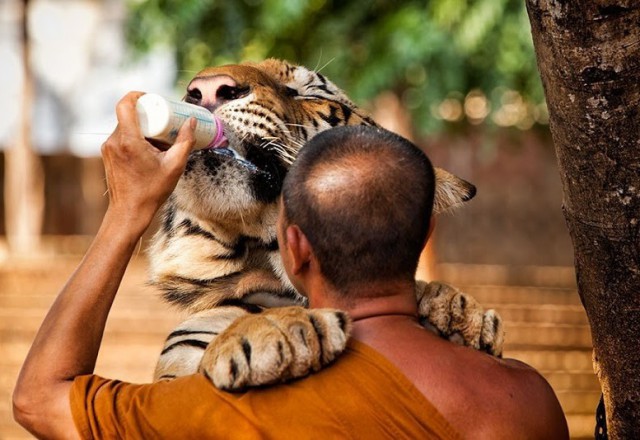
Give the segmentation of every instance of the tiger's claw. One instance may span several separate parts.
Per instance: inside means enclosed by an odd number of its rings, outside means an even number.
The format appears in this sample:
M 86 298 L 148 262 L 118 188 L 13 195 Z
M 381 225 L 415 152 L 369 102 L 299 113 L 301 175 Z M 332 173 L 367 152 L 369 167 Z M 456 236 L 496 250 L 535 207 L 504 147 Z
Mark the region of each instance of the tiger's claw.
M 237 320 L 224 332 L 208 345 L 198 369 L 209 377 L 217 388 L 234 391 L 250 387 L 271 384 L 301 377 L 318 370 L 332 361 L 345 349 L 351 326 L 350 320 L 344 312 L 328 309 L 317 309 L 311 310 L 300 307 L 286 307 L 267 310 L 259 314 L 245 316 Z
M 416 290 L 420 318 L 424 326 L 453 342 L 480 350 L 497 357 L 502 357 L 504 339 L 504 331 L 502 318 L 493 310 L 484 311 L 481 305 L 472 297 L 445 283 L 416 281 Z

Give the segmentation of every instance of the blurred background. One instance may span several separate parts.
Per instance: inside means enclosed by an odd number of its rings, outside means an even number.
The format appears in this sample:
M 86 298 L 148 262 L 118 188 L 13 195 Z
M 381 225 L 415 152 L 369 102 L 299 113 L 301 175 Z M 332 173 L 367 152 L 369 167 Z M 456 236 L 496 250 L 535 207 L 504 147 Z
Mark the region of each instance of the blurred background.
M 413 140 L 427 152 L 434 163 L 477 185 L 479 194 L 463 208 L 439 218 L 435 238 L 421 269 L 432 277 L 454 284 L 501 313 L 507 324 L 506 356 L 523 360 L 540 370 L 554 387 L 568 419 L 573 439 L 593 437 L 594 411 L 601 391 L 591 369 L 591 336 L 575 287 L 571 244 L 561 212 L 562 192 L 548 128 L 548 119 L 523 0 L 340 1 L 305 0 L 0 0 L 0 287 L 0 439 L 30 437 L 11 420 L 11 391 L 19 368 L 45 312 L 86 249 L 101 220 L 107 201 L 99 147 L 115 126 L 114 104 L 129 90 L 142 90 L 180 99 L 189 79 L 205 66 L 277 57 L 321 71 L 386 127 Z M 96 373 L 131 381 L 149 381 L 164 336 L 182 317 L 160 302 L 155 291 L 144 284 L 146 237 L 127 274 L 108 325 Z

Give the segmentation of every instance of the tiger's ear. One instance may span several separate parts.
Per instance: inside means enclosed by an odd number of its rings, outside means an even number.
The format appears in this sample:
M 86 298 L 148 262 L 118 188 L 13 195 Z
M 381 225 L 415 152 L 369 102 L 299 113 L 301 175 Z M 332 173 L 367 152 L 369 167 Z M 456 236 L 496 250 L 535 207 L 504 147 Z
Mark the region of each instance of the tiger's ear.
M 476 193 L 476 187 L 470 183 L 440 168 L 434 167 L 435 173 L 436 184 L 433 211 L 433 214 L 438 214 L 453 208 L 472 199 Z

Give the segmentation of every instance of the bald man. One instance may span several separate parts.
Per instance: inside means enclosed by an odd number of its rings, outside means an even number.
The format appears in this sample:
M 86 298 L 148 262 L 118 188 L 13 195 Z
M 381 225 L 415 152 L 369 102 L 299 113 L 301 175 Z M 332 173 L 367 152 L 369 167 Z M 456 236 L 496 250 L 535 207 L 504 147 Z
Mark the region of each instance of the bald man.
M 130 93 L 117 105 L 118 126 L 103 148 L 111 202 L 102 225 L 85 258 L 60 293 L 44 321 L 22 369 L 13 397 L 15 418 L 35 435 L 48 438 L 421 438 L 567 438 L 566 423 L 553 392 L 541 376 L 520 362 L 500 360 L 440 339 L 418 325 L 413 278 L 421 248 L 427 239 L 434 186 L 433 170 L 427 158 L 416 147 L 395 135 L 372 128 L 335 129 L 317 136 L 304 150 L 285 181 L 283 206 L 278 223 L 278 240 L 286 270 L 296 287 L 308 296 L 311 306 L 345 309 L 353 318 L 353 338 L 346 351 L 333 365 L 305 379 L 235 395 L 218 390 L 201 374 L 137 386 L 92 375 L 108 312 L 132 252 L 157 210 L 175 187 L 192 147 L 194 120 L 184 125 L 174 146 L 164 153 L 156 150 L 141 137 L 134 110 L 139 93 Z
M 392 133 L 368 127 L 344 127 L 334 129 L 317 136 L 305 147 L 285 180 L 282 205 L 278 225 L 278 236 L 282 257 L 289 277 L 298 290 L 306 295 L 312 308 L 330 307 L 347 311 L 354 321 L 352 337 L 377 351 L 401 371 L 463 437 L 477 439 L 568 438 L 565 418 L 551 387 L 533 368 L 514 360 L 502 360 L 468 348 L 454 345 L 424 330 L 418 323 L 414 287 L 414 276 L 421 251 L 428 238 L 434 187 L 433 169 L 427 157 L 408 141 Z

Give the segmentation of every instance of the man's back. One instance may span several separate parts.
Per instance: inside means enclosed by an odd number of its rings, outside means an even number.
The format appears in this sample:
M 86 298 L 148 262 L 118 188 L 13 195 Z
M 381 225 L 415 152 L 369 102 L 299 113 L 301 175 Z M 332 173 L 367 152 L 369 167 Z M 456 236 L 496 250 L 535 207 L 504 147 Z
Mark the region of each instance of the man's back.
M 460 433 L 469 438 L 568 438 L 567 426 L 560 406 L 548 383 L 532 368 L 518 361 L 498 359 L 465 347 L 456 346 L 426 331 L 410 316 L 392 315 L 369 319 L 364 322 L 355 322 L 354 336 L 374 348 L 396 366 Z

